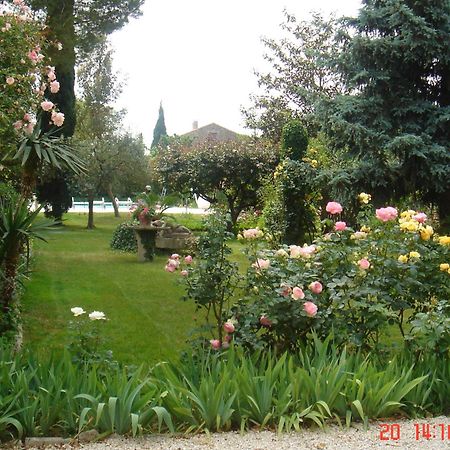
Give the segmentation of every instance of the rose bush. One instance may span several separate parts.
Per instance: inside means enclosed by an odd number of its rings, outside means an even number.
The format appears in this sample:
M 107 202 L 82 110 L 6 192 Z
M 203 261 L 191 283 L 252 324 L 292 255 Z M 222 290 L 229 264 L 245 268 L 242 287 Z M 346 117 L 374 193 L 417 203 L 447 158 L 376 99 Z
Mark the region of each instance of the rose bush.
M 448 351 L 450 324 L 448 299 L 450 295 L 450 274 L 447 266 L 449 259 L 449 239 L 445 236 L 437 237 L 425 214 L 410 210 L 400 212 L 390 206 L 372 211 L 369 205 L 370 195 L 361 193 L 362 210 L 359 217 L 360 225 L 357 229 L 349 228 L 335 216 L 342 212 L 342 206 L 336 202 L 329 202 L 326 209 L 331 216 L 324 221 L 324 229 L 335 231 L 319 236 L 312 245 L 296 246 L 285 246 L 275 249 L 267 249 L 263 239 L 255 239 L 252 233 L 246 233 L 250 266 L 247 272 L 245 294 L 232 309 L 232 314 L 237 323 L 234 341 L 251 348 L 274 346 L 281 350 L 294 349 L 303 343 L 313 329 L 323 337 L 334 331 L 335 341 L 369 349 L 379 348 L 390 339 L 393 329 L 388 325 L 395 325 L 406 343 L 418 350 Z

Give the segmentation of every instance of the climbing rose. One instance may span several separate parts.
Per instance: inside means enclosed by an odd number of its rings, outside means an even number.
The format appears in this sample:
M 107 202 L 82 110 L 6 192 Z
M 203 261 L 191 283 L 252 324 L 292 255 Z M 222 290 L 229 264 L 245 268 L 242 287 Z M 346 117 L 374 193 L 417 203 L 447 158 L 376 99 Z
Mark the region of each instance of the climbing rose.
M 257 269 L 263 269 L 263 270 L 267 269 L 270 265 L 270 261 L 271 260 L 258 258 L 256 262 L 252 264 L 253 267 Z
M 57 113 L 53 112 L 51 117 L 54 124 L 59 127 L 63 125 L 65 118 L 64 113 L 60 112 Z
M 185 258 L 185 263 L 187 264 L 191 264 L 193 260 L 192 256 L 191 255 L 187 255 Z
M 53 109 L 54 105 L 51 101 L 43 101 L 41 104 L 41 108 L 45 111 L 49 111 Z
M 55 80 L 50 83 L 50 92 L 54 94 L 59 92 L 60 88 L 60 84 L 59 82 Z

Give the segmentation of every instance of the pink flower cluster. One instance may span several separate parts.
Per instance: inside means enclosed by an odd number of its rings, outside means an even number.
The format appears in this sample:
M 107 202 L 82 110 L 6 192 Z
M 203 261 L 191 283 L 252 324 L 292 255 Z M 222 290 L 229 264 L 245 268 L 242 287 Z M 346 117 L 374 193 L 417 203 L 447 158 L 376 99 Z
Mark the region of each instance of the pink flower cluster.
M 252 264 L 252 268 L 253 267 L 258 270 L 265 270 L 269 268 L 270 264 L 270 260 L 266 259 L 258 258 L 256 262 Z
M 315 253 L 316 249 L 317 248 L 313 245 L 309 245 L 309 246 L 305 244 L 303 247 L 295 245 L 291 245 L 289 246 L 290 250 L 290 257 L 293 258 L 297 258 L 301 257 L 305 258 L 309 258 Z
M 235 325 L 232 320 L 228 320 L 228 321 L 224 323 L 223 328 L 226 333 L 227 333 L 224 337 L 224 339 L 222 343 L 219 339 L 213 339 L 209 341 L 213 350 L 218 350 L 221 348 L 225 348 L 224 349 L 228 348 L 232 339 L 232 335 L 235 331 Z
M 376 217 L 380 220 L 384 222 L 385 222 L 396 219 L 397 215 L 398 217 L 398 212 L 396 208 L 389 206 L 388 207 L 376 209 Z
M 165 267 L 165 271 L 172 273 L 176 271 L 176 270 L 180 268 L 181 261 L 181 257 L 178 253 L 174 253 L 169 258 Z M 193 261 L 193 257 L 191 255 L 187 255 L 184 259 L 185 264 L 187 265 L 191 265 Z M 188 270 L 184 269 L 179 273 L 183 276 L 188 276 Z
M 254 228 L 250 229 L 244 230 L 242 234 L 245 239 L 253 240 L 256 239 L 260 238 L 263 236 L 263 232 L 259 229 L 257 228 Z
M 292 287 L 294 288 L 287 290 L 288 286 L 282 286 L 283 288 L 282 295 L 286 297 L 288 293 L 292 292 L 291 297 L 295 300 L 303 300 L 306 295 L 302 288 L 298 286 Z M 303 308 L 306 313 L 310 317 L 314 317 L 317 313 L 318 309 L 317 305 L 310 301 L 308 301 L 303 304 Z M 323 289 L 323 285 L 319 281 L 315 281 L 310 283 L 308 287 L 312 293 L 316 294 L 320 294 Z
M 22 120 L 19 120 L 13 123 L 13 126 L 17 131 L 22 130 L 28 135 L 31 135 L 34 129 L 36 123 L 35 119 L 29 114 L 27 113 L 23 116 Z

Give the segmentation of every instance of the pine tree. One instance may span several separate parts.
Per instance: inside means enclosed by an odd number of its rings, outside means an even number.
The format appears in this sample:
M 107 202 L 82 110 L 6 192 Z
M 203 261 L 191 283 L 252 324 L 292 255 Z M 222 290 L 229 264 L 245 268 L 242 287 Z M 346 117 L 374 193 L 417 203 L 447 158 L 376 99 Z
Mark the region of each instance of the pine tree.
M 153 140 L 151 145 L 151 149 L 152 148 L 156 147 L 159 143 L 162 136 L 167 136 L 166 125 L 165 127 L 164 111 L 162 106 L 162 102 L 160 103 L 158 119 L 155 126 L 153 133 Z
M 353 186 L 371 191 L 378 202 L 398 199 L 406 195 L 417 197 L 438 206 L 441 220 L 450 215 L 450 50 L 450 0 L 364 0 L 358 18 L 347 20 L 348 28 L 343 34 L 344 50 L 336 61 L 352 94 L 340 96 L 323 104 L 325 130 L 335 148 L 347 148 L 351 157 L 355 158 L 357 166 L 351 173 Z

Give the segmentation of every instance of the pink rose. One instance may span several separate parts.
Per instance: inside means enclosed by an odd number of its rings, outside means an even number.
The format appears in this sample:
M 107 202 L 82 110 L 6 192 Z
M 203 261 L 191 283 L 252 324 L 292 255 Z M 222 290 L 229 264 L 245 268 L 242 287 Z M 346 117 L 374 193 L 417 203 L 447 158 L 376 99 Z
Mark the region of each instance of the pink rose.
M 180 272 L 181 276 L 188 276 L 188 272 L 187 270 L 183 270 Z
M 358 263 L 359 267 L 364 270 L 365 270 L 369 269 L 370 265 L 370 262 L 365 258 L 363 258 L 358 261 Z
M 49 70 L 47 74 L 48 79 L 52 82 L 56 80 L 56 76 L 54 71 L 53 70 Z
M 190 255 L 187 255 L 184 260 L 185 260 L 185 263 L 189 265 L 192 263 L 193 259 L 194 258 Z
M 297 286 L 293 288 L 292 293 L 292 298 L 295 300 L 304 299 L 305 295 L 302 289 Z
M 420 223 L 424 223 L 427 219 L 427 215 L 425 213 L 421 212 L 418 213 L 412 216 L 413 219 Z
M 312 292 L 316 294 L 320 294 L 322 292 L 323 288 L 322 284 L 318 281 L 317 281 L 310 283 L 309 288 Z
M 16 80 L 12 77 L 7 77 L 6 79 L 6 83 L 9 85 L 13 85 L 15 81 Z
M 26 113 L 25 115 L 24 113 L 23 120 L 28 122 L 31 121 L 32 117 L 29 113 Z
M 64 113 L 60 112 L 56 113 L 57 112 L 53 112 L 51 118 L 54 124 L 59 127 L 63 125 L 65 118 Z
M 384 207 L 386 208 L 382 208 L 376 209 L 376 217 L 380 220 L 384 222 L 388 221 L 393 220 L 397 217 L 398 213 L 396 209 L 392 207 Z
M 335 223 L 335 231 L 344 231 L 346 228 L 347 227 L 346 222 L 340 221 L 339 221 Z
M 264 315 L 263 314 L 260 318 L 260 323 L 261 325 L 266 327 L 270 327 L 272 326 L 272 322 L 269 318 Z
M 36 62 L 38 61 L 38 54 L 35 50 L 31 50 L 27 55 L 30 60 L 35 63 Z
M 212 339 L 214 340 L 210 340 L 211 347 L 215 350 L 217 350 L 221 348 L 221 342 L 217 339 Z
M 302 247 L 295 245 L 291 245 L 290 248 L 290 257 L 293 258 L 297 258 L 301 256 L 301 257 L 308 258 L 316 251 L 316 247 L 313 245 L 307 246 L 306 244 Z
M 233 333 L 235 331 L 235 327 L 233 323 L 229 321 L 228 321 L 224 323 L 223 327 L 225 332 L 229 333 Z
M 48 111 L 47 112 L 53 109 L 54 105 L 51 101 L 44 101 L 41 103 L 41 107 L 44 111 Z
M 175 266 L 170 264 L 166 264 L 165 269 L 168 272 L 173 273 L 176 269 L 176 267 Z
M 227 343 L 231 342 L 232 338 L 233 337 L 229 334 L 228 334 L 224 336 L 224 339 Z
M 258 258 L 256 262 L 252 264 L 252 267 L 258 269 L 267 270 L 270 265 L 270 260 L 266 259 Z
M 59 92 L 60 88 L 60 84 L 59 82 L 55 80 L 50 83 L 50 92 L 54 94 Z
M 170 258 L 171 259 L 169 259 L 167 264 L 170 265 L 175 266 L 173 267 L 178 268 L 180 264 L 179 260 Z
M 170 259 L 174 260 L 178 260 L 180 259 L 180 255 L 175 253 L 171 255 L 170 258 Z M 148 209 L 147 210 L 148 212 Z
M 21 129 L 23 126 L 24 125 L 22 121 L 20 120 L 17 121 L 13 123 L 13 127 L 17 130 Z
M 308 302 L 305 302 L 303 306 L 304 310 L 309 317 L 314 317 L 317 313 L 318 307 L 312 302 Z
M 343 209 L 341 205 L 339 203 L 335 202 L 328 202 L 326 206 L 326 211 L 332 215 L 341 213 Z
M 33 122 L 29 122 L 24 128 L 25 133 L 29 135 L 31 135 L 33 133 L 35 124 Z

